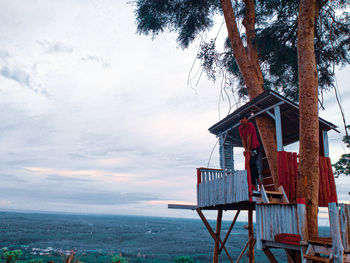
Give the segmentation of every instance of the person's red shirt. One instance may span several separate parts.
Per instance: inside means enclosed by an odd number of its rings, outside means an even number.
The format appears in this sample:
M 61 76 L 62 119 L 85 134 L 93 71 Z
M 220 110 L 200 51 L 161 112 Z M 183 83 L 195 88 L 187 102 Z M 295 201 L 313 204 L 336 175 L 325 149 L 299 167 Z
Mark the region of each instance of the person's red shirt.
M 251 140 L 251 149 L 249 150 L 257 148 L 260 146 L 257 137 L 256 130 L 254 126 L 251 122 L 247 122 L 244 128 L 243 125 L 240 125 L 239 128 L 239 132 L 242 139 L 246 142 L 247 142 L 247 134 L 251 134 L 252 135 Z

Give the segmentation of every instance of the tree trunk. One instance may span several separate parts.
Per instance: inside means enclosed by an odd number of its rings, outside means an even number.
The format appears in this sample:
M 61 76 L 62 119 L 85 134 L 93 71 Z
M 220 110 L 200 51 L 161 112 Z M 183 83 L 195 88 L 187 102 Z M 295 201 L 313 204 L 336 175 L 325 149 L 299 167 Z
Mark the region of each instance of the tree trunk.
M 220 0 L 224 15 L 229 37 L 233 50 L 233 54 L 245 82 L 250 100 L 251 100 L 263 92 L 263 83 L 264 83 L 259 61 L 257 50 L 255 44 L 255 6 L 253 0 L 245 0 L 246 8 L 246 17 L 243 22 L 246 29 L 247 41 L 247 53 L 244 47 L 238 30 L 232 6 L 231 0 Z M 277 171 L 277 150 L 275 128 L 274 121 L 267 117 L 259 116 L 255 119 L 268 161 L 271 173 L 276 189 L 277 189 L 279 185 Z
M 318 81 L 315 56 L 314 47 L 314 40 L 316 0 L 301 0 L 299 7 L 298 30 L 298 42 L 297 46 L 298 54 L 299 101 L 300 132 L 299 160 L 300 158 L 300 172 L 298 180 L 297 193 L 297 197 L 304 197 L 306 201 L 307 218 L 309 238 L 318 236 L 318 225 L 317 221 L 318 205 L 319 173 L 319 132 L 318 109 Z

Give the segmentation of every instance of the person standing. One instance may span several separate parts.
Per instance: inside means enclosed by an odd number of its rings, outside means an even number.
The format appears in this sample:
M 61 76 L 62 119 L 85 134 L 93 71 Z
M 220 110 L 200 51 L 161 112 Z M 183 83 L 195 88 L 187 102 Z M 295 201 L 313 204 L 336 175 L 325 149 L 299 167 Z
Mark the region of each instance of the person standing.
M 245 158 L 248 154 L 250 156 L 250 160 L 249 164 L 251 175 L 251 180 L 252 184 L 256 189 L 257 190 L 257 185 L 259 178 L 258 160 L 259 152 L 260 145 L 258 140 L 255 126 L 250 122 L 248 122 L 248 116 L 244 114 L 240 115 L 240 121 L 241 125 L 239 127 L 239 132 L 242 142 L 244 149 L 244 154 Z

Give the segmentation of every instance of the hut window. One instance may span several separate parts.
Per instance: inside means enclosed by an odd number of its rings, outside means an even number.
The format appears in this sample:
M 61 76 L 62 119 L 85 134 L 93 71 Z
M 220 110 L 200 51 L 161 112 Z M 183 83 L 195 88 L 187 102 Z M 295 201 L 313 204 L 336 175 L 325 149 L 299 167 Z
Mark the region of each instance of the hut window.
M 220 167 L 225 170 L 233 171 L 234 169 L 233 147 L 232 143 L 230 143 L 227 139 L 224 143 L 225 136 L 223 133 L 219 138 L 219 142 L 220 148 L 219 146 L 220 163 Z

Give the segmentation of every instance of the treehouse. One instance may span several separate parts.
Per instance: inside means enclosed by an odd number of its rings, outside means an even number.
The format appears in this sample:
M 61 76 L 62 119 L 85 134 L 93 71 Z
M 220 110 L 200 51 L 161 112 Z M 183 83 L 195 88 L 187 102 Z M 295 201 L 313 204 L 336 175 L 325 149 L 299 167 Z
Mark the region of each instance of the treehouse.
M 319 117 L 320 139 L 319 167 L 320 172 L 319 189 L 319 207 L 328 207 L 330 224 L 331 236 L 322 238 L 316 237 L 308 238 L 307 231 L 305 199 L 296 199 L 296 189 L 298 177 L 298 154 L 294 152 L 287 152 L 284 148 L 288 145 L 299 141 L 299 110 L 298 105 L 288 99 L 273 91 L 266 91 L 261 94 L 209 128 L 210 132 L 219 138 L 220 167 L 214 168 L 197 168 L 197 205 L 192 206 L 169 204 L 168 208 L 189 209 L 196 210 L 215 242 L 213 262 L 218 262 L 220 253 L 224 251 L 232 263 L 233 261 L 225 245 L 241 210 L 248 210 L 248 240 L 236 262 L 241 259 L 247 247 L 249 247 L 249 262 L 254 262 L 254 246 L 263 251 L 266 255 L 270 262 L 277 262 L 270 249 L 275 248 L 285 249 L 289 262 L 350 262 L 350 205 L 344 204 L 338 204 L 335 182 L 329 157 L 329 149 L 327 133 L 331 130 L 338 132 L 335 125 Z M 250 181 L 249 161 L 246 157 L 246 169 L 241 171 L 234 170 L 234 147 L 242 147 L 239 131 L 240 122 L 238 117 L 242 114 L 249 116 L 248 120 L 256 126 L 255 121 L 256 116 L 263 116 L 272 120 L 275 125 L 277 152 L 278 182 L 274 181 L 271 175 L 268 162 L 263 147 L 259 162 L 259 169 L 260 183 L 258 189 L 254 189 Z M 220 238 L 222 213 L 227 210 L 237 210 L 236 214 L 224 239 Z M 215 232 L 203 214 L 203 210 L 218 210 Z M 254 235 L 253 216 L 254 209 L 256 226 Z M 257 133 L 259 142 L 262 138 Z

